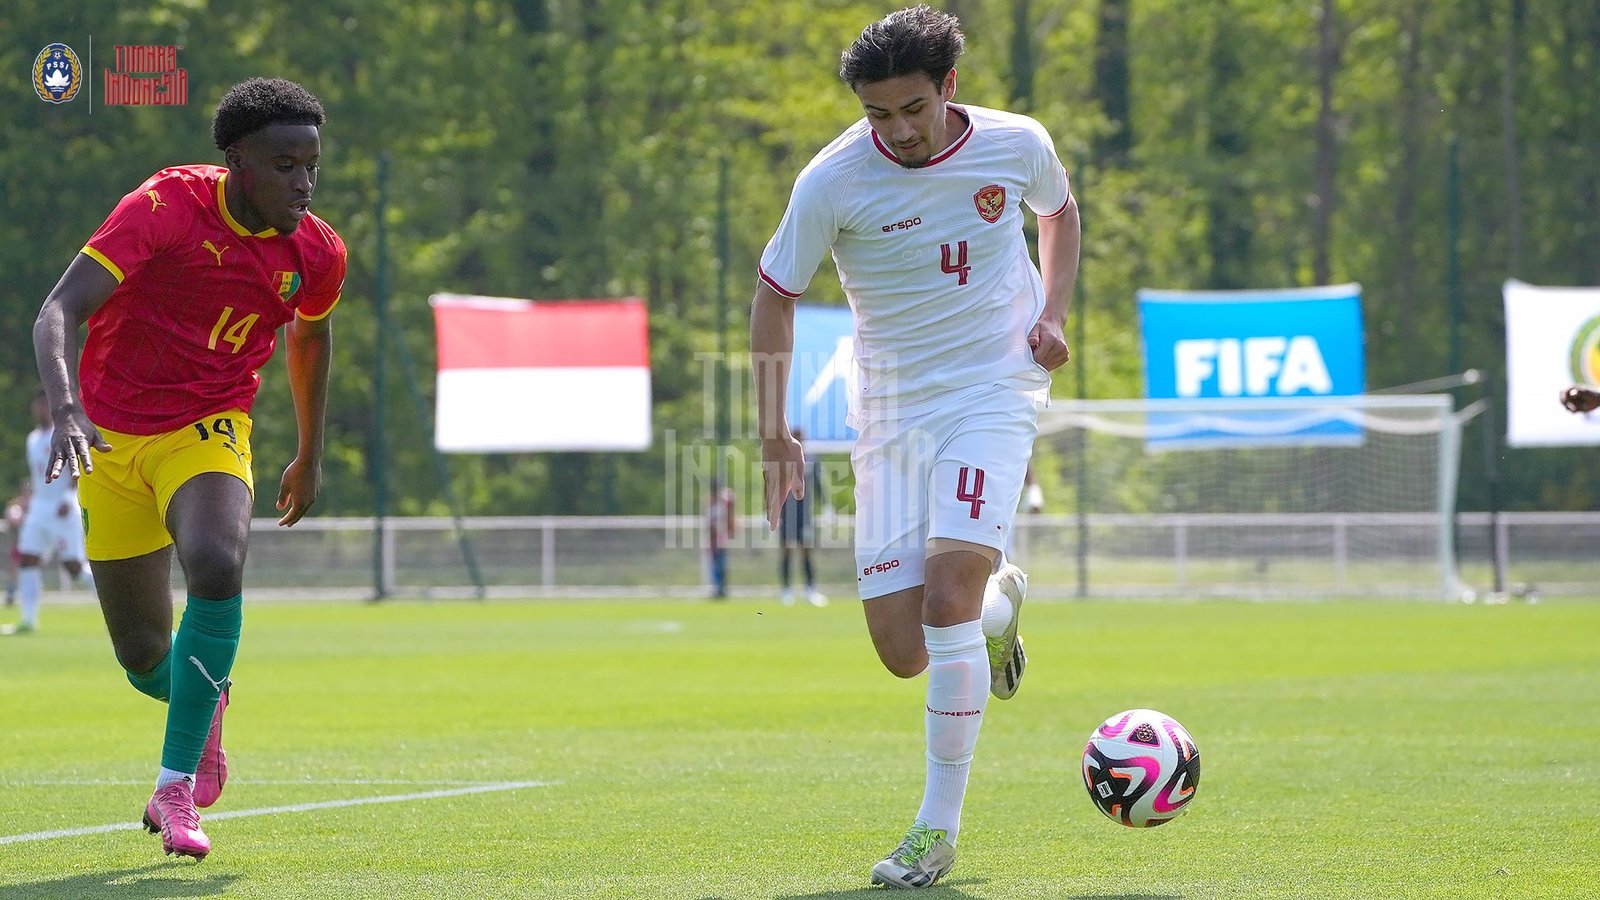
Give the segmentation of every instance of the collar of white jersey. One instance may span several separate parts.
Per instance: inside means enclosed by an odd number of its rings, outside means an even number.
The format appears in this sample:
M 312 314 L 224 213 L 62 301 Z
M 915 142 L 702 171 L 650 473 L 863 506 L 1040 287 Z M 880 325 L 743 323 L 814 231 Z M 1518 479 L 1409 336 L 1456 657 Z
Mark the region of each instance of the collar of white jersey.
M 929 168 L 949 158 L 956 153 L 973 134 L 975 127 L 972 116 L 961 106 L 949 103 L 949 108 L 953 109 L 967 124 L 962 133 L 945 149 L 931 158 L 921 166 L 916 166 L 912 170 Z M 875 147 L 887 158 L 899 167 L 901 161 L 881 140 L 876 131 L 869 129 Z

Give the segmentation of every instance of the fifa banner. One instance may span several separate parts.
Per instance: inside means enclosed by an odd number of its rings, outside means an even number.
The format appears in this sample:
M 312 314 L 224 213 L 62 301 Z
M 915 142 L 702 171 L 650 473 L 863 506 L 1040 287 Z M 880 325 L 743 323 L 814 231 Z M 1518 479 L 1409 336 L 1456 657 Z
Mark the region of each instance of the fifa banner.
M 1573 414 L 1560 405 L 1559 394 L 1572 384 L 1600 386 L 1600 287 L 1562 288 L 1539 287 L 1512 280 L 1504 284 L 1508 422 L 1506 440 L 1513 447 L 1600 445 L 1600 413 Z
M 1143 331 L 1147 397 L 1170 410 L 1195 405 L 1195 411 L 1153 411 L 1148 418 L 1150 449 L 1216 448 L 1273 445 L 1347 445 L 1361 442 L 1361 429 L 1352 423 L 1277 407 L 1270 411 L 1220 414 L 1202 409 L 1211 401 L 1354 396 L 1365 391 L 1360 285 L 1345 285 L 1270 290 L 1210 291 L 1140 290 L 1137 296 Z
M 430 297 L 436 320 L 438 351 L 435 445 L 440 451 L 461 453 L 614 450 L 643 450 L 651 445 L 651 395 L 646 306 L 640 299 L 546 301 L 439 294 Z
M 793 358 L 787 389 L 787 408 L 790 426 L 803 430 L 806 448 L 817 450 L 848 450 L 854 443 L 856 432 L 846 424 L 848 400 L 855 381 L 852 313 L 848 308 L 797 305 L 795 309 Z

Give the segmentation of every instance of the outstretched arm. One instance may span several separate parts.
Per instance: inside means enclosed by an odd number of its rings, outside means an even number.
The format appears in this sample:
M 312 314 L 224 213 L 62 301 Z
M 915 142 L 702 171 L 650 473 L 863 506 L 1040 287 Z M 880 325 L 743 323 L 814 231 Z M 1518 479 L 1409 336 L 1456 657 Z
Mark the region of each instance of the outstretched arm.
M 1081 227 L 1076 199 L 1069 194 L 1066 206 L 1059 214 L 1038 219 L 1038 247 L 1041 275 L 1044 283 L 1046 303 L 1041 319 L 1030 333 L 1029 340 L 1035 360 L 1047 370 L 1054 370 L 1067 362 L 1071 357 L 1064 333 L 1065 322 L 1078 271 L 1081 236 Z
M 280 526 L 291 526 L 301 519 L 314 503 L 320 491 L 327 389 L 331 355 L 331 326 L 329 318 L 308 319 L 296 317 L 285 329 L 287 364 L 299 435 L 296 456 L 284 470 L 276 505 L 284 513 L 279 522 Z
M 92 314 L 103 306 L 117 286 L 118 280 L 101 262 L 79 252 L 43 303 L 33 328 L 33 340 L 37 366 L 52 415 L 54 430 L 46 477 L 51 482 L 65 473 L 73 477 L 92 470 L 91 447 L 103 451 L 111 449 L 87 416 L 82 405 L 77 377 L 78 363 L 78 331 Z

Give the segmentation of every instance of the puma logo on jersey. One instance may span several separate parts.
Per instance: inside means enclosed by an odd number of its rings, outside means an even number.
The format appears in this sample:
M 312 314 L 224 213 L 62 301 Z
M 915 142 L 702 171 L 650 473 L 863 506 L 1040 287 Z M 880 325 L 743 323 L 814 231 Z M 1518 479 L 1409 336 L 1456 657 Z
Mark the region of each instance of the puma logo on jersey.
M 227 244 L 219 248 L 209 239 L 202 242 L 202 246 L 214 255 L 218 266 L 222 266 L 222 254 L 231 247 Z
M 145 191 L 145 194 L 152 203 L 152 214 L 158 207 L 166 205 L 160 198 L 157 191 L 153 189 Z
M 923 223 L 921 217 L 915 217 L 883 226 L 882 227 L 882 233 L 891 233 L 895 231 L 907 230 Z

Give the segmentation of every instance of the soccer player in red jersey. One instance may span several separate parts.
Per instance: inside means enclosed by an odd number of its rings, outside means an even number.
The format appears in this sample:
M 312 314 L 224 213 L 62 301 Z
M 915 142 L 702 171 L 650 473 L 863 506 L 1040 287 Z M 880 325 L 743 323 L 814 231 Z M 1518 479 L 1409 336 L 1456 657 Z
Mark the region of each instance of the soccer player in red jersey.
M 331 335 L 328 315 L 340 296 L 346 265 L 343 241 L 309 209 L 318 174 L 323 106 L 305 87 L 283 79 L 252 79 L 231 87 L 218 105 L 211 130 L 227 166 L 189 165 L 162 169 L 122 199 L 48 294 L 34 327 L 34 350 L 55 425 L 49 477 L 79 476 L 88 554 L 116 657 L 135 688 L 169 705 L 156 790 L 145 809 L 144 825 L 162 833 L 165 852 L 202 858 L 211 850 L 196 808 L 216 802 L 226 776 L 220 728 L 241 628 L 242 582 L 253 496 L 249 414 L 259 383 L 257 372 L 273 353 L 282 326 L 299 435 L 297 454 L 284 471 L 276 500 L 282 526 L 291 526 L 307 512 L 319 494 Z M 174 551 L 186 578 L 187 603 L 175 634 L 169 576 Z M 75 338 L 86 320 L 89 331 L 80 362 Z

